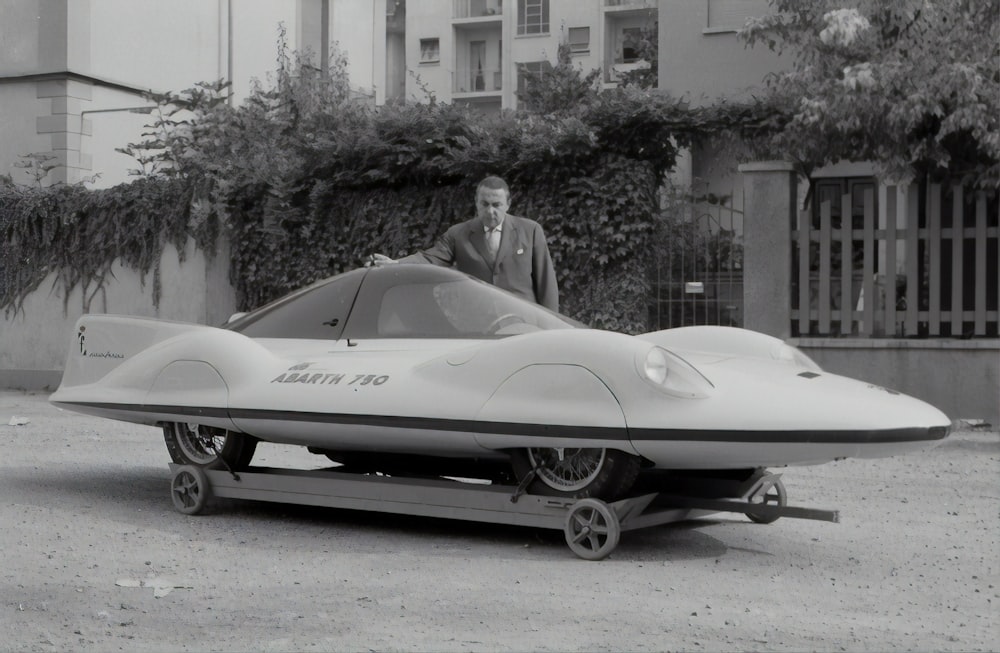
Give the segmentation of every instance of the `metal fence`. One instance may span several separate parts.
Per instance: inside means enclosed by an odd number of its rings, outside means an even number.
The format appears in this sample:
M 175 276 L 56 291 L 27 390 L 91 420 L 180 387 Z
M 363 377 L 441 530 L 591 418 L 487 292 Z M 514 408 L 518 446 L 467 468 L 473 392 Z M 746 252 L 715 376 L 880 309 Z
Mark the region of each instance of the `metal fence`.
M 743 213 L 725 205 L 713 198 L 670 202 L 662 218 L 654 250 L 655 257 L 650 275 L 652 292 L 649 309 L 650 330 L 696 325 L 742 326 L 743 320 Z
M 800 337 L 948 337 L 952 338 L 997 337 L 1000 296 L 1000 271 L 998 267 L 998 241 L 1000 214 L 996 194 L 974 192 L 957 185 L 932 184 L 877 187 L 873 184 L 859 192 L 835 198 L 816 196 L 816 205 L 800 213 L 793 235 L 792 335 Z

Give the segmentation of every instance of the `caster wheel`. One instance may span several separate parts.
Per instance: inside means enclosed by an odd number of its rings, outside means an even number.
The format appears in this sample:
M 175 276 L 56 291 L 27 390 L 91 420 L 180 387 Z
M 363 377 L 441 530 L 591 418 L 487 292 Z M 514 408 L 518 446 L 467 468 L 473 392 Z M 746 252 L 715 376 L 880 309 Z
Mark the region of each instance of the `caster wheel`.
M 200 467 L 185 465 L 178 468 L 174 474 L 171 483 L 171 498 L 176 509 L 183 514 L 192 515 L 200 513 L 204 509 L 210 494 L 210 490 L 207 475 Z
M 757 487 L 748 498 L 748 502 L 783 507 L 787 505 L 787 493 L 780 477 L 766 474 L 761 477 Z M 775 522 L 780 516 L 766 516 L 747 511 L 746 516 L 755 523 L 767 524 Z
M 621 532 L 619 520 L 613 509 L 601 500 L 590 498 L 585 498 L 574 503 L 567 515 L 564 531 L 568 546 L 578 557 L 588 560 L 601 560 L 610 554 L 617 546 Z

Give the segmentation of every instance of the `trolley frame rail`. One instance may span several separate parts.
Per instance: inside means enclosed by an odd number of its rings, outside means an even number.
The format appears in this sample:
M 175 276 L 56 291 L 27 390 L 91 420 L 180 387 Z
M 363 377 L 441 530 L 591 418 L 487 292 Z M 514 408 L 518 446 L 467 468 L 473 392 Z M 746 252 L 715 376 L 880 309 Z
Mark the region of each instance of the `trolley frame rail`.
M 779 475 L 761 471 L 736 489 L 733 496 L 700 496 L 674 492 L 650 492 L 609 503 L 594 498 L 574 499 L 525 494 L 520 487 L 479 483 L 441 478 L 432 479 L 355 474 L 334 469 L 304 470 L 255 467 L 236 473 L 224 470 L 207 470 L 198 466 L 171 464 L 171 497 L 177 510 L 188 515 L 202 512 L 211 497 L 317 506 L 562 530 L 571 551 L 587 560 L 602 560 L 617 547 L 621 532 L 703 517 L 722 512 L 743 513 L 755 521 L 766 523 L 785 517 L 837 522 L 840 516 L 837 511 L 786 505 L 786 494 Z

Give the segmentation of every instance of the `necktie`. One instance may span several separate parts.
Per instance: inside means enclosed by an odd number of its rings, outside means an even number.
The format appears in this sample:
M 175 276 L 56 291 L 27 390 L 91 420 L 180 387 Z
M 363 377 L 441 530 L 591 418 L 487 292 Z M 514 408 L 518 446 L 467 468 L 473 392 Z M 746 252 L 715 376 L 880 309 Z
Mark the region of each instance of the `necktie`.
M 487 248 L 491 258 L 495 259 L 499 249 L 500 244 L 501 232 L 499 228 L 494 228 L 487 231 L 487 236 L 486 240 Z

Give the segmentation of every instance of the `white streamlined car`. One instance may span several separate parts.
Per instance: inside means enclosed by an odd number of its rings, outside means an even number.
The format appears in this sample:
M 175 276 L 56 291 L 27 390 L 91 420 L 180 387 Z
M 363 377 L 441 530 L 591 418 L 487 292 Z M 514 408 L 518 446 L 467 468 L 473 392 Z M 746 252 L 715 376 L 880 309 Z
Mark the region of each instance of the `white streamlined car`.
M 76 325 L 62 381 L 50 402 L 62 408 L 113 419 L 162 426 L 169 454 L 176 463 L 237 469 L 248 467 L 258 440 L 299 445 L 361 471 L 463 476 L 518 481 L 535 471 L 528 492 L 610 500 L 626 495 L 643 469 L 710 470 L 748 476 L 761 468 L 822 463 L 847 457 L 884 457 L 927 448 L 946 438 L 951 422 L 942 412 L 924 402 L 878 386 L 823 372 L 805 355 L 774 338 L 746 330 L 721 327 L 687 327 L 633 336 L 591 329 L 455 271 L 435 266 L 402 264 L 358 269 L 321 281 L 229 322 L 222 328 L 124 316 L 84 315 Z

